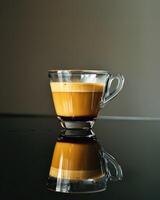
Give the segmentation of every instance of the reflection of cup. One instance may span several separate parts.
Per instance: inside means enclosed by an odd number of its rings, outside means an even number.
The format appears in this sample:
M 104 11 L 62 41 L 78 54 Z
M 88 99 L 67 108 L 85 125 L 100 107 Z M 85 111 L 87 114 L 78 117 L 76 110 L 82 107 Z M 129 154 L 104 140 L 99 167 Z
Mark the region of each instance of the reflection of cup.
M 61 122 L 62 127 L 67 128 L 90 128 L 92 127 L 100 109 L 109 101 L 113 98 L 119 93 L 123 86 L 124 82 L 124 77 L 118 73 L 117 77 L 112 75 L 106 71 L 92 70 L 49 70 L 50 86 L 51 86 L 52 96 L 56 112 L 57 115 Z M 111 92 L 110 91 L 111 84 L 114 79 L 117 79 L 117 86 L 115 90 Z
M 113 180 L 118 180 L 122 178 L 122 173 L 121 168 L 115 159 L 107 153 L 103 151 L 100 145 L 97 141 L 94 133 L 90 130 L 86 131 L 87 130 L 67 130 L 60 135 L 55 146 L 55 147 L 51 164 L 50 169 L 48 183 L 48 188 L 55 191 L 64 192 L 92 192 L 105 190 L 108 179 Z M 116 176 L 112 176 L 110 171 L 108 167 L 108 161 L 114 166 L 116 172 Z

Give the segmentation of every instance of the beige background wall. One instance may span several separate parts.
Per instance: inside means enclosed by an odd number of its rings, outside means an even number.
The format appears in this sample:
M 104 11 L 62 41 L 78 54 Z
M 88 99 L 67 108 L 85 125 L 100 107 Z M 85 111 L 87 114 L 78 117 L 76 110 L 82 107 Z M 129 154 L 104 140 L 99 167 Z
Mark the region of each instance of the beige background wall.
M 54 65 L 55 66 L 62 64 L 65 66 L 86 66 L 89 68 L 101 68 L 109 70 L 113 72 L 120 72 L 124 74 L 126 78 L 125 86 L 123 91 L 116 100 L 112 101 L 100 114 L 104 115 L 137 116 L 160 117 L 160 82 L 159 78 L 160 74 L 160 0 L 60 0 L 62 1 L 54 0 L 1 0 L 0 9 L 0 67 L 1 71 L 0 76 L 0 113 L 14 113 L 53 114 L 53 110 L 52 106 L 47 74 L 47 69 Z

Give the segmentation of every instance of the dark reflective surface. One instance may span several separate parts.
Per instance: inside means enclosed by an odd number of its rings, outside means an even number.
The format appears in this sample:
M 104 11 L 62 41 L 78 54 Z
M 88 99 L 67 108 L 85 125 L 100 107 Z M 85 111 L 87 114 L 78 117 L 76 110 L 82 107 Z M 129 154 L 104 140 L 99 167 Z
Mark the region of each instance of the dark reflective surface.
M 122 181 L 108 184 L 108 189 L 104 192 L 92 194 L 64 194 L 51 192 L 46 189 L 46 183 L 48 176 L 53 151 L 56 140 L 59 133 L 60 126 L 58 120 L 52 117 L 33 117 L 29 116 L 25 117 L 5 116 L 1 116 L 0 119 L 0 175 L 0 194 L 2 199 L 52 199 L 90 199 L 142 199 L 148 200 L 151 199 L 160 199 L 159 182 L 160 184 L 160 161 L 159 157 L 160 149 L 160 121 L 140 121 L 118 120 L 97 120 L 93 129 L 99 141 L 107 151 L 115 157 L 122 167 L 124 175 L 124 177 Z

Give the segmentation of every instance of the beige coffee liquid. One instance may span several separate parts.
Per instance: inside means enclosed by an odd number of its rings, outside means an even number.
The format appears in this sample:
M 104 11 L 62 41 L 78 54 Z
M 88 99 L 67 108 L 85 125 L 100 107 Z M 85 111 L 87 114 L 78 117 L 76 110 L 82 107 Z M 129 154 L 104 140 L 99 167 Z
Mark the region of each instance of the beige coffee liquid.
M 58 116 L 71 117 L 88 117 L 86 116 L 92 117 L 96 117 L 100 108 L 100 106 L 99 106 L 102 95 L 104 89 L 104 85 L 99 83 L 89 83 L 73 82 L 67 83 L 69 82 L 51 82 L 50 85 L 51 85 L 52 95 L 55 107 L 56 112 Z
M 103 176 L 104 174 L 101 167 L 99 154 L 98 151 L 98 146 L 95 142 L 95 144 L 87 143 L 73 143 L 61 142 L 57 142 L 55 148 L 52 160 L 50 171 L 50 176 L 52 177 L 56 177 L 65 179 L 80 180 L 92 178 L 98 178 Z

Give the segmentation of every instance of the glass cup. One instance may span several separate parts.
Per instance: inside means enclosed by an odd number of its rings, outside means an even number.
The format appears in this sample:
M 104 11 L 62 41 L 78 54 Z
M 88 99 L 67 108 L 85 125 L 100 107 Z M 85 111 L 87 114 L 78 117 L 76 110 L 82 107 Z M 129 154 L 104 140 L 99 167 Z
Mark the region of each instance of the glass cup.
M 101 146 L 97 141 L 96 137 L 92 130 L 83 129 L 71 130 L 68 129 L 62 132 L 58 138 L 55 146 L 51 164 L 49 174 L 47 185 L 48 189 L 52 191 L 68 193 L 87 193 L 98 192 L 106 190 L 108 181 L 116 181 L 121 180 L 123 176 L 121 167 L 120 166 L 113 156 L 106 152 L 104 150 Z
M 63 128 L 72 129 L 85 129 L 92 128 L 93 125 L 101 108 L 112 99 L 117 96 L 120 91 L 122 90 L 124 82 L 124 78 L 122 74 L 113 75 L 107 71 L 97 70 L 49 70 L 48 74 L 50 81 L 50 85 L 55 109 L 57 116 L 60 121 Z M 111 85 L 114 80 L 118 80 L 115 89 L 111 89 Z

